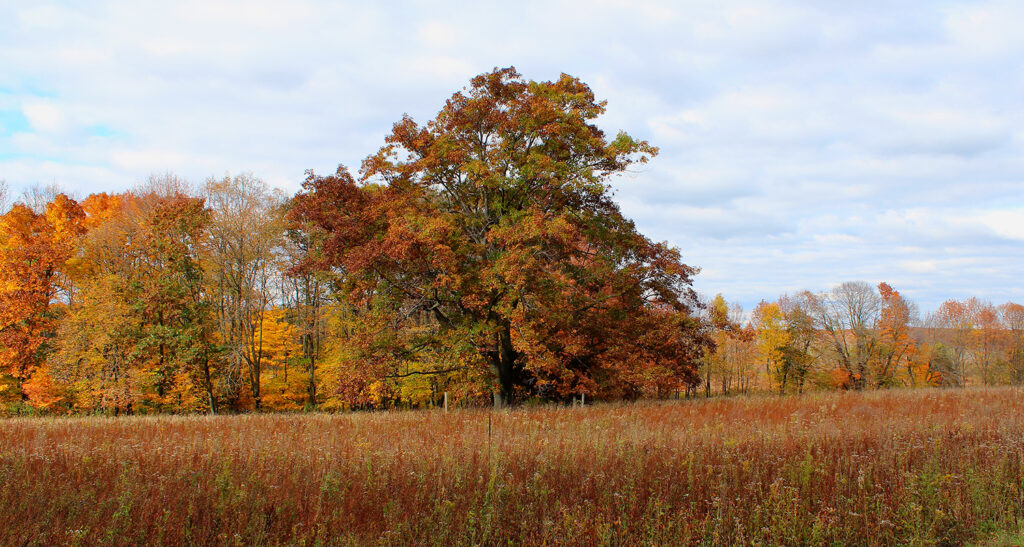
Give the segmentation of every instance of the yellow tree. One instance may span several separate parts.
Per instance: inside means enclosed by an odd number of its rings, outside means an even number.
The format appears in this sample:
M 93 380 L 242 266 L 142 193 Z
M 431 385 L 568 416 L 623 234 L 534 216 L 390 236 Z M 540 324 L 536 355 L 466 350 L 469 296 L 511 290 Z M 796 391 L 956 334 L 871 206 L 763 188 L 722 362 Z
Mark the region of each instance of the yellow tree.
M 751 322 L 757 334 L 757 346 L 760 358 L 764 361 L 768 388 L 771 389 L 773 376 L 777 378 L 780 390 L 784 389 L 782 369 L 784 363 L 785 349 L 790 341 L 790 334 L 787 328 L 784 311 L 778 302 L 771 302 L 761 301 L 753 310 Z
M 297 365 L 302 355 L 299 329 L 286 320 L 287 311 L 280 308 L 270 308 L 263 314 L 261 330 L 262 334 L 262 343 L 260 360 L 262 364 L 262 403 L 267 409 L 281 411 L 292 411 L 302 409 L 307 396 L 306 381 L 303 368 Z
M 144 328 L 132 310 L 133 303 L 126 296 L 122 279 L 116 274 L 96 271 L 91 275 L 84 275 L 76 279 L 79 289 L 77 304 L 60 324 L 55 341 L 55 351 L 50 360 L 50 373 L 64 388 L 71 409 L 89 412 L 98 411 L 120 413 L 137 406 L 141 399 L 140 375 L 131 358 L 131 334 Z M 94 263 L 86 262 L 83 271 L 92 271 L 99 268 Z

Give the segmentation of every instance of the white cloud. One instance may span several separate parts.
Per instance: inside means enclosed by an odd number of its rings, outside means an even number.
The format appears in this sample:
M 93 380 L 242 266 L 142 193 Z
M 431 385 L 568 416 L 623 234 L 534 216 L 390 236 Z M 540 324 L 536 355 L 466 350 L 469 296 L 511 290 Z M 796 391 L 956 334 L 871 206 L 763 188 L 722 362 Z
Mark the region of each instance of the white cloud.
M 901 267 L 909 272 L 917 274 L 927 274 L 937 271 L 939 267 L 938 262 L 934 260 L 906 260 L 899 263 Z
M 425 45 L 432 47 L 447 48 L 455 45 L 459 42 L 457 36 L 458 32 L 458 28 L 442 21 L 434 20 L 428 20 L 419 25 L 418 32 L 419 37 Z
M 998 234 L 1003 237 L 1016 240 L 1024 241 L 1024 209 L 1019 209 L 1015 210 L 999 210 L 987 212 L 979 215 L 979 220 Z
M 35 100 L 26 102 L 22 108 L 23 114 L 34 131 L 45 134 L 56 133 L 64 133 L 68 128 L 68 122 L 60 107 L 56 105 L 53 101 L 45 101 Z

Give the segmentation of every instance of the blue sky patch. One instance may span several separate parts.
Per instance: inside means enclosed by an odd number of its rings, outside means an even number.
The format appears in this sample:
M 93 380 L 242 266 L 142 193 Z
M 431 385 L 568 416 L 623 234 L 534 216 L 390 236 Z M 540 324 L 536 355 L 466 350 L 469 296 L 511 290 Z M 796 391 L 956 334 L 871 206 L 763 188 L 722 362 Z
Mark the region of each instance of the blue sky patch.
M 28 122 L 21 110 L 0 110 L 0 135 L 7 136 L 11 135 L 15 133 L 32 131 Z
M 100 124 L 98 125 L 94 125 L 87 128 L 87 132 L 90 137 L 112 138 L 122 136 L 124 134 L 106 125 Z

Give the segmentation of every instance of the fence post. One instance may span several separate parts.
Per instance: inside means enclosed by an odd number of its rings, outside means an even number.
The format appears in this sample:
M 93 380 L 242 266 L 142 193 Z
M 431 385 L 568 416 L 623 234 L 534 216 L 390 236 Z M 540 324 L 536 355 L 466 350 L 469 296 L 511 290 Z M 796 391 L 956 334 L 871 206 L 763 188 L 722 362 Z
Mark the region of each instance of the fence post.
M 444 405 L 444 412 L 447 413 L 448 411 L 448 391 L 444 392 L 444 401 L 443 399 Z

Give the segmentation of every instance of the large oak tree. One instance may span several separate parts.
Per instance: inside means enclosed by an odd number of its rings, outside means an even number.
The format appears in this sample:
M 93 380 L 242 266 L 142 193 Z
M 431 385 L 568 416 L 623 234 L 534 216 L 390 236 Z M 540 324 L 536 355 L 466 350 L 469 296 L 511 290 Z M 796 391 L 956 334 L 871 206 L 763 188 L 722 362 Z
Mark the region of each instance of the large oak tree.
M 656 154 L 657 149 L 622 132 L 610 139 L 593 123 L 606 109 L 585 83 L 567 75 L 550 82 L 527 81 L 511 67 L 476 76 L 467 89 L 452 96 L 436 118 L 421 126 L 407 116 L 396 123 L 383 148 L 364 161 L 358 181 L 342 166 L 330 177 L 310 174 L 292 206 L 291 217 L 315 242 L 303 267 L 334 272 L 345 301 L 382 325 L 365 343 L 363 366 L 371 378 L 393 375 L 400 361 L 426 361 L 443 353 L 450 363 L 491 370 L 499 405 L 532 395 L 561 399 L 581 393 L 627 397 L 695 383 L 697 362 L 711 343 L 693 312 L 698 305 L 690 281 L 696 270 L 682 262 L 677 250 L 642 236 L 611 199 L 610 179 Z

